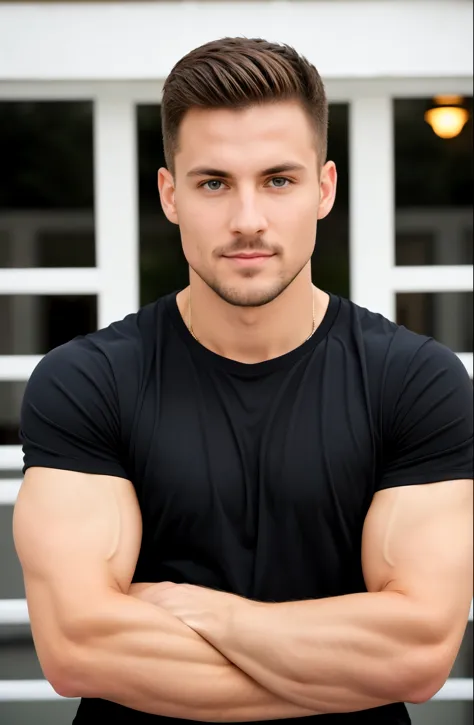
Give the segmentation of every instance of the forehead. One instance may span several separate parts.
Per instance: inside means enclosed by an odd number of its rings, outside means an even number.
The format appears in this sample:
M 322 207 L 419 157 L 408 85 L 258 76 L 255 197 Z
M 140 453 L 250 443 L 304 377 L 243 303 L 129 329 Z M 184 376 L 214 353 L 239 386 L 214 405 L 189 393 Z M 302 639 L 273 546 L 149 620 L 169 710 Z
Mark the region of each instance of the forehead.
M 202 164 L 233 167 L 243 163 L 248 169 L 249 163 L 273 165 L 291 153 L 291 157 L 307 165 L 315 158 L 315 132 L 305 111 L 296 101 L 255 106 L 245 109 L 191 109 L 184 118 L 180 127 L 178 149 L 176 156 L 176 171 L 180 167 L 184 171 L 191 166 Z

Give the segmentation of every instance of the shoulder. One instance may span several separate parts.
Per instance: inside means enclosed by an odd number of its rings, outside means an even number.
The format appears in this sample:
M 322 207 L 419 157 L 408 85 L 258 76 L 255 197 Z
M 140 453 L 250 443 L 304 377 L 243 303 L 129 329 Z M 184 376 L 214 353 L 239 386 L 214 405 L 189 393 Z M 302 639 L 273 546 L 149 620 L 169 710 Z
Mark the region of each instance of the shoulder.
M 163 298 L 135 312 L 85 336 L 79 336 L 47 353 L 40 361 L 33 372 L 29 382 L 31 384 L 38 380 L 44 381 L 46 378 L 74 380 L 76 384 L 97 384 L 107 378 L 113 379 L 115 384 L 119 384 L 123 375 L 127 377 L 128 383 L 138 375 L 146 358 L 155 348 L 162 324 L 163 310 Z
M 87 336 L 78 337 L 46 354 L 37 365 L 28 381 L 23 398 L 21 410 L 20 437 L 23 445 L 25 468 L 36 465 L 126 477 L 126 469 L 121 457 L 121 441 L 137 400 L 137 391 L 140 386 L 147 356 L 151 359 L 159 333 L 158 320 L 161 306 L 158 302 Z
M 381 370 L 387 373 L 406 372 L 408 368 L 415 369 L 429 362 L 432 366 L 441 365 L 447 365 L 457 370 L 465 372 L 465 368 L 455 353 L 432 337 L 414 332 L 378 313 L 362 307 L 351 301 L 343 299 L 341 303 L 344 313 L 343 318 L 350 328 L 350 335 L 356 339 L 363 348 L 368 359 L 382 366 Z
M 359 339 L 367 350 L 371 352 L 381 351 L 387 353 L 389 352 L 398 356 L 411 356 L 430 339 L 426 336 L 413 332 L 389 319 L 379 313 L 360 306 L 350 300 L 342 299 L 341 304 L 344 321 L 350 325 L 351 334 Z
M 45 415 L 54 414 L 54 420 L 62 410 L 65 416 L 73 407 L 78 413 L 81 409 L 92 411 L 114 410 L 116 415 L 121 408 L 129 409 L 128 401 L 135 400 L 147 365 L 153 358 L 162 325 L 163 309 L 163 298 L 124 318 L 85 336 L 77 337 L 47 353 L 36 366 L 27 383 L 23 397 L 22 412 L 24 421 L 32 411 L 43 411 Z
M 137 365 L 153 351 L 162 332 L 164 321 L 164 314 L 167 298 L 160 299 L 117 321 L 82 338 L 77 338 L 70 343 L 72 349 L 76 345 L 82 348 L 85 354 L 91 358 L 100 357 L 107 361 L 111 368 L 116 369 L 126 365 L 130 374 L 130 365 Z
M 412 399 L 418 390 L 433 391 L 451 390 L 454 386 L 465 394 L 472 395 L 472 383 L 465 367 L 457 355 L 447 347 L 431 337 L 414 332 L 388 319 L 380 314 L 359 306 L 351 301 L 342 299 L 341 303 L 343 326 L 341 334 L 350 337 L 354 342 L 362 359 L 362 365 L 367 375 L 370 388 L 385 400 L 392 407 L 410 390 Z
M 371 398 L 381 444 L 381 475 L 377 489 L 472 477 L 473 401 L 473 385 L 466 368 L 454 352 L 433 338 L 415 333 L 377 314 L 351 303 L 343 303 L 346 307 L 344 333 L 355 343 L 359 357 L 359 366 L 364 375 L 366 387 Z

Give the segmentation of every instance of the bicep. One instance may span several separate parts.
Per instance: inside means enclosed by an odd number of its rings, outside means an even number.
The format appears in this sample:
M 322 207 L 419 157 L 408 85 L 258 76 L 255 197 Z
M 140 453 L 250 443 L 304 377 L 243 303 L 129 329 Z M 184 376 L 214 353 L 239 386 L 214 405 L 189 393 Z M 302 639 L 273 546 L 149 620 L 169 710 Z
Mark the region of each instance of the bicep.
M 16 550 L 23 570 L 26 594 L 32 629 L 40 660 L 43 653 L 47 661 L 55 642 L 60 646 L 62 631 L 67 630 L 68 623 L 82 617 L 108 590 L 127 591 L 133 576 L 139 551 L 141 538 L 141 516 L 132 484 L 126 479 L 43 468 L 30 468 L 26 473 L 14 508 L 13 531 Z
M 362 563 L 367 589 L 371 591 L 395 591 L 407 595 L 424 609 L 442 637 L 453 636 L 456 641 L 461 637 L 465 628 L 472 595 L 472 552 L 473 548 L 472 527 L 472 514 L 473 480 L 456 480 L 423 485 L 403 486 L 380 491 L 375 495 L 364 525 L 362 548 Z

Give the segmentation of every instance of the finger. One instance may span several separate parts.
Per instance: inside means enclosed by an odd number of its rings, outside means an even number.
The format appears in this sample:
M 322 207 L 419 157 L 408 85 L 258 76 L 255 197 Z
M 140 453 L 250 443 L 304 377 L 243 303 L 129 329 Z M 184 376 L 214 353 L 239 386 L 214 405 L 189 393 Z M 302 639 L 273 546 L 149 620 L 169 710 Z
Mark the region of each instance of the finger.
M 154 585 L 157 591 L 163 591 L 177 586 L 179 586 L 172 582 L 164 581 L 166 582 L 159 582 Z

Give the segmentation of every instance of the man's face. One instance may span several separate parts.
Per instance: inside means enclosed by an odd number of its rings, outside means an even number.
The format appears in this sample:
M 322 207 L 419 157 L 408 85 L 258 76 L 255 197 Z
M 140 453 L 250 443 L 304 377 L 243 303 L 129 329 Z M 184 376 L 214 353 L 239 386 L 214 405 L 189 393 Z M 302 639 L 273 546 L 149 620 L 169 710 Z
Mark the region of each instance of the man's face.
M 175 179 L 165 168 L 159 171 L 159 190 L 164 211 L 169 220 L 179 225 L 184 253 L 190 267 L 215 293 L 234 306 L 257 306 L 266 304 L 279 295 L 309 263 L 315 244 L 317 220 L 328 214 L 333 205 L 336 185 L 336 169 L 330 161 L 320 171 L 316 152 L 314 132 L 303 109 L 295 101 L 250 107 L 244 110 L 209 110 L 193 109 L 187 113 L 180 127 L 178 152 L 175 158 Z

